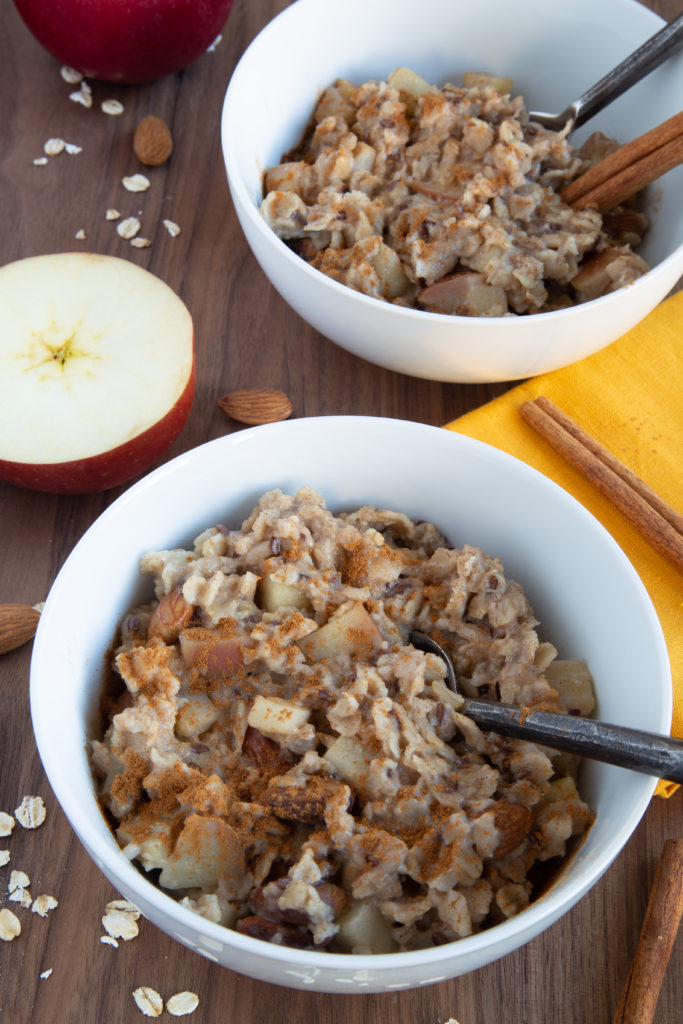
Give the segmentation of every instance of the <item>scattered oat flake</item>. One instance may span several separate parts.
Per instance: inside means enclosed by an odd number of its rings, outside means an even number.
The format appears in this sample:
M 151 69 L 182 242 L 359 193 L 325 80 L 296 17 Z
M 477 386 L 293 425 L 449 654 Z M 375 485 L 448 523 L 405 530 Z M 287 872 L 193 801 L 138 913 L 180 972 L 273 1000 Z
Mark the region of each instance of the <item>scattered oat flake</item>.
M 31 908 L 32 911 L 42 917 L 47 917 L 49 911 L 56 908 L 59 905 L 57 899 L 50 895 L 42 894 L 34 899 Z
M 122 179 L 122 183 L 127 190 L 131 192 L 140 192 L 145 191 L 150 187 L 151 183 L 149 179 L 143 174 L 138 173 L 131 176 L 127 176 Z
M 46 810 L 42 797 L 38 796 L 24 796 L 19 807 L 15 809 L 14 814 L 16 819 L 23 828 L 30 829 L 34 829 L 39 827 L 45 821 L 46 815 Z
M 166 228 L 169 234 L 173 237 L 177 237 L 181 233 L 181 229 L 179 225 L 175 222 L 169 219 L 164 219 L 163 224 Z
M 84 240 L 86 237 L 84 229 L 79 229 L 76 233 L 74 237 L 78 240 Z
M 2 850 L 0 853 L 0 866 L 4 866 L 8 864 L 10 859 L 10 850 Z
M 119 944 L 117 940 L 111 936 L 107 935 L 103 935 L 100 939 L 100 943 L 107 944 L 115 948 L 118 948 Z
M 125 239 L 131 239 L 139 232 L 141 225 L 140 221 L 134 217 L 128 217 L 121 221 L 117 226 L 117 232 L 119 236 Z
M 41 157 L 35 158 L 33 160 L 33 164 L 37 166 L 44 166 L 48 164 L 48 159 L 45 155 Z
M 138 916 L 127 911 L 115 910 L 108 910 L 100 921 L 108 935 L 114 938 L 120 938 L 127 942 L 136 937 L 139 933 L 139 929 L 136 918 Z
M 26 889 L 30 884 L 30 880 L 27 874 L 20 870 L 14 870 L 11 872 L 8 890 L 11 893 L 18 889 Z
M 154 989 L 147 987 L 140 987 L 132 992 L 135 1003 L 144 1015 L 150 1017 L 157 1017 L 162 1014 L 164 1004 L 161 996 Z
M 7 942 L 11 941 L 21 933 L 21 925 L 15 914 L 7 908 L 0 910 L 0 939 Z
M 83 74 L 69 66 L 61 66 L 60 73 L 63 80 L 70 84 L 79 84 L 83 79 Z
M 113 99 L 106 99 L 101 104 L 101 110 L 108 115 L 115 116 L 122 114 L 124 110 L 124 106 L 120 101 Z
M 22 888 L 18 888 L 8 894 L 8 900 L 14 902 L 18 902 L 23 908 L 28 909 L 32 903 L 32 898 L 30 892 L 26 889 Z
M 214 52 L 222 40 L 222 34 L 219 34 L 209 46 L 206 52 Z
M 44 980 L 50 977 L 53 972 L 53 968 L 50 968 L 40 973 L 39 977 L 43 980 Z
M 10 836 L 15 826 L 15 820 L 13 816 L 5 812 L 0 812 L 0 837 L 6 837 Z
M 139 908 L 130 901 L 123 899 L 116 899 L 107 903 L 105 909 L 107 912 L 114 911 L 124 912 L 133 915 L 136 920 L 141 916 L 141 912 Z
M 106 220 L 110 221 L 119 219 L 121 215 L 119 211 L 113 208 L 111 208 L 106 211 Z
M 43 147 L 44 153 L 48 156 L 55 156 L 62 152 L 65 148 L 66 144 L 64 140 L 58 137 L 48 138 Z
M 134 237 L 130 243 L 133 247 L 140 248 L 145 248 L 151 246 L 151 240 L 146 238 L 140 237 Z
M 92 107 L 92 97 L 90 88 L 85 89 L 86 83 L 82 82 L 80 90 L 70 93 L 69 97 L 72 101 L 80 104 L 87 108 Z
M 72 143 L 67 142 L 64 147 L 67 154 L 72 155 L 78 154 L 82 152 L 82 147 Z
M 178 1017 L 192 1013 L 197 1007 L 199 1003 L 199 999 L 196 994 L 188 991 L 183 991 L 169 998 L 166 1003 L 166 1010 L 173 1016 Z

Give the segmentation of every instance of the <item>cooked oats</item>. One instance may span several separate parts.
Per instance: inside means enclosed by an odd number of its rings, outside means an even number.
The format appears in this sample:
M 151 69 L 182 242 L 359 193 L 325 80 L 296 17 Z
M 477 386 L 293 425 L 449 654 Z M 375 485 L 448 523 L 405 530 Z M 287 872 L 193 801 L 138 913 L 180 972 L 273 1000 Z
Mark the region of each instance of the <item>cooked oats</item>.
M 132 993 L 135 1003 L 144 1015 L 150 1017 L 158 1017 L 162 1014 L 164 1005 L 161 996 L 153 989 L 149 987 L 139 987 Z
M 0 940 L 7 942 L 11 941 L 21 934 L 21 925 L 17 917 L 7 908 L 0 910 Z
M 530 870 L 535 862 L 566 855 L 571 836 L 582 836 L 593 818 L 575 785 L 576 764 L 546 747 L 486 734 L 461 712 L 463 698 L 446 687 L 443 661 L 409 643 L 412 628 L 436 634 L 451 653 L 462 690 L 466 695 L 568 713 L 559 682 L 551 683 L 545 671 L 558 652 L 536 632 L 538 621 L 520 585 L 506 577 L 500 561 L 471 546 L 452 548 L 435 525 L 371 506 L 335 516 L 318 493 L 304 486 L 293 497 L 276 490 L 264 495 L 239 529 L 210 525 L 189 549 L 150 551 L 141 558 L 140 571 L 153 579 L 153 599 L 123 618 L 112 661 L 122 689 L 103 738 L 91 742 L 100 799 L 116 823 L 116 837 L 125 854 L 198 915 L 250 936 L 284 945 L 337 952 L 378 953 L 429 947 L 474 934 L 525 908 L 535 896 Z M 585 714 L 592 709 L 592 683 L 585 672 Z
M 166 1010 L 173 1016 L 177 1017 L 190 1014 L 195 1011 L 199 1004 L 199 998 L 195 993 L 187 991 L 183 991 L 169 998 L 166 1003 Z
M 568 140 L 568 131 L 551 132 L 532 120 L 521 96 L 501 95 L 486 75 L 473 86 L 445 84 L 440 90 L 406 68 L 399 68 L 384 81 L 369 81 L 359 86 L 341 79 L 321 93 L 304 139 L 282 162 L 266 171 L 261 212 L 268 226 L 310 265 L 336 281 L 379 300 L 441 314 L 498 317 L 550 311 L 594 298 L 592 290 L 614 291 L 643 275 L 649 267 L 632 249 L 647 229 L 647 217 L 634 210 L 635 242 L 625 241 L 595 209 L 575 210 L 560 198 L 561 189 L 618 145 L 597 132 L 577 151 Z M 592 260 L 598 257 L 610 266 L 610 274 L 599 273 Z
M 24 796 L 19 807 L 15 809 L 14 814 L 16 819 L 23 828 L 28 829 L 35 829 L 42 825 L 46 818 L 46 809 L 42 797 L 38 796 Z

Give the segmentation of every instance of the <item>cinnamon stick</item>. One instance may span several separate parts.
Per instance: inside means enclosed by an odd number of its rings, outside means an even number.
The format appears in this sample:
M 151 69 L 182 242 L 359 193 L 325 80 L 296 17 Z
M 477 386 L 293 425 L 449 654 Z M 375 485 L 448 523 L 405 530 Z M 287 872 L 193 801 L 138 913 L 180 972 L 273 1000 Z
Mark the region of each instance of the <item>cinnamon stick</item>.
M 561 194 L 563 200 L 578 209 L 592 205 L 605 212 L 617 205 L 675 166 L 683 160 L 683 110 L 661 124 L 621 147 L 564 188 Z
M 550 446 L 578 470 L 616 507 L 627 517 L 652 546 L 683 573 L 683 531 L 679 532 L 680 515 L 656 495 L 656 505 L 650 502 L 648 494 L 653 492 L 593 438 L 590 446 L 583 442 L 581 429 L 571 421 L 571 431 L 564 424 L 569 418 L 547 399 L 525 402 L 520 408 L 521 417 L 548 442 Z M 621 468 L 617 473 L 616 464 Z
M 661 986 L 683 911 L 683 839 L 669 839 L 665 844 L 655 875 L 635 955 L 613 1019 L 612 1024 L 650 1024 L 653 1018 Z

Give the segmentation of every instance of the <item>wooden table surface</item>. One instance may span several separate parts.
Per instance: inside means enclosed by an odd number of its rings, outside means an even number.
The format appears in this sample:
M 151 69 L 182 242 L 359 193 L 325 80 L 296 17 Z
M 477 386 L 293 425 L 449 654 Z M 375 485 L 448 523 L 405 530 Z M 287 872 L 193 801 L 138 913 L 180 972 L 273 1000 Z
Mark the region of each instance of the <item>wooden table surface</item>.
M 31 38 L 9 0 L 0 0 L 0 263 L 47 252 L 87 250 L 125 257 L 157 274 L 182 296 L 195 320 L 198 360 L 197 396 L 189 422 L 168 457 L 237 428 L 216 407 L 216 398 L 230 389 L 258 386 L 282 388 L 292 397 L 295 417 L 323 414 L 373 414 L 441 424 L 503 392 L 508 385 L 447 385 L 414 379 L 377 368 L 329 343 L 290 311 L 269 284 L 251 256 L 233 211 L 226 183 L 218 129 L 225 85 L 244 48 L 286 0 L 236 0 L 221 43 L 183 72 L 146 86 L 116 87 L 92 82 L 94 105 L 88 110 L 68 100 L 71 89 L 60 77 L 59 66 Z M 0 948 L 0 1020 L 9 1024 L 116 1024 L 143 1019 L 130 994 L 137 986 L 150 986 L 166 997 L 187 988 L 199 994 L 200 1006 L 188 1021 L 251 1024 L 434 1024 L 452 1017 L 465 1024 L 610 1024 L 637 940 L 656 863 L 667 836 L 682 836 L 683 792 L 666 801 L 656 797 L 625 850 L 594 889 L 558 923 L 516 953 L 467 976 L 417 990 L 378 995 L 338 996 L 286 990 L 235 974 L 192 953 L 143 920 L 139 937 L 114 949 L 100 943 L 102 912 L 115 892 L 83 851 L 53 796 L 41 766 L 32 734 L 28 695 L 30 644 L 0 659 L 0 810 L 12 812 L 26 793 L 43 796 L 48 819 L 36 832 L 18 828 L 0 846 L 11 850 L 11 863 L 0 870 L 0 904 L 18 912 L 23 934 Z M 0 484 L 0 602 L 40 602 L 76 541 L 121 490 L 83 497 L 55 497 Z M 169 164 L 152 172 L 153 188 L 141 197 L 122 193 L 121 176 L 140 169 L 131 153 L 131 134 L 138 120 L 148 112 L 162 116 L 172 128 L 176 147 Z M 682 1024 L 683 939 L 678 938 L 654 1018 L 657 1024 Z M 46 920 L 6 900 L 10 869 L 29 874 L 32 894 L 51 893 L 60 903 Z M 149 249 L 133 250 L 104 217 L 108 207 L 142 212 L 143 232 L 154 242 Z M 46 139 L 55 135 L 82 146 L 81 154 L 51 159 L 46 167 L 32 165 Z M 681 11 L 681 0 L 649 0 L 648 5 L 669 20 Z M 105 98 L 121 99 L 123 115 L 109 118 L 99 108 Z M 163 217 L 177 221 L 183 232 L 173 239 L 161 225 Z M 74 239 L 81 228 L 86 241 Z

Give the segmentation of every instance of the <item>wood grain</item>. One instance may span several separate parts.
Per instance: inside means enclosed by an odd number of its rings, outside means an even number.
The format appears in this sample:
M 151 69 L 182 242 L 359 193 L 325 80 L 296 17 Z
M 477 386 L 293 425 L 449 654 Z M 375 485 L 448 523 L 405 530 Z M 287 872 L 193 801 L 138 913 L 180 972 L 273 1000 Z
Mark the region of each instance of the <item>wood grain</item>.
M 242 388 L 279 388 L 291 396 L 295 417 L 324 414 L 380 414 L 440 425 L 502 393 L 507 385 L 449 385 L 418 380 L 377 368 L 326 341 L 288 309 L 260 272 L 243 238 L 228 195 L 217 128 L 226 84 L 239 56 L 264 24 L 287 4 L 284 0 L 237 0 L 220 46 L 183 72 L 150 85 L 128 88 L 94 84 L 95 106 L 89 111 L 70 102 L 57 65 L 30 37 L 9 0 L 0 0 L 0 256 L 2 263 L 34 254 L 83 249 L 127 257 L 157 274 L 181 295 L 193 314 L 197 330 L 198 391 L 191 419 L 167 457 L 238 428 L 216 406 L 218 396 Z M 125 1024 L 143 1019 L 130 994 L 138 985 L 150 985 L 166 997 L 185 988 L 198 992 L 201 1001 L 192 1024 L 263 1024 L 434 1024 L 452 1017 L 465 1024 L 609 1024 L 635 950 L 656 860 L 667 836 L 681 836 L 682 793 L 667 801 L 655 800 L 621 856 L 589 894 L 557 924 L 516 953 L 463 978 L 412 991 L 382 995 L 332 996 L 285 990 L 232 973 L 194 954 L 143 920 L 139 937 L 115 950 L 100 943 L 104 905 L 117 894 L 83 850 L 49 790 L 32 737 L 28 693 L 31 643 L 0 658 L 0 692 L 4 696 L 0 730 L 0 810 L 13 811 L 25 794 L 42 794 L 49 812 L 44 826 L 32 833 L 18 827 L 0 846 L 11 850 L 11 864 L 0 870 L 0 906 L 4 905 L 10 868 L 26 870 L 33 894 L 51 893 L 60 903 L 46 920 L 21 909 L 22 936 L 0 948 L 0 1020 L 9 1024 Z M 0 485 L 0 603 L 41 601 L 78 538 L 121 491 L 86 497 L 54 497 Z M 130 151 L 134 126 L 149 112 L 161 116 L 172 129 L 176 147 L 168 163 L 153 169 L 155 187 L 141 199 L 122 192 L 120 177 L 138 169 Z M 656 1024 L 679 1024 L 683 944 L 677 941 L 654 1015 Z M 148 250 L 131 250 L 104 217 L 108 206 L 129 214 L 143 208 L 143 230 L 154 242 Z M 44 168 L 31 164 L 51 135 L 84 146 L 81 155 L 56 157 Z M 669 19 L 680 12 L 680 0 L 650 0 L 649 5 Z M 105 98 L 120 99 L 126 109 L 121 117 L 105 117 L 98 105 Z M 162 217 L 177 221 L 183 233 L 172 239 L 161 225 Z M 86 243 L 73 237 L 82 227 Z

